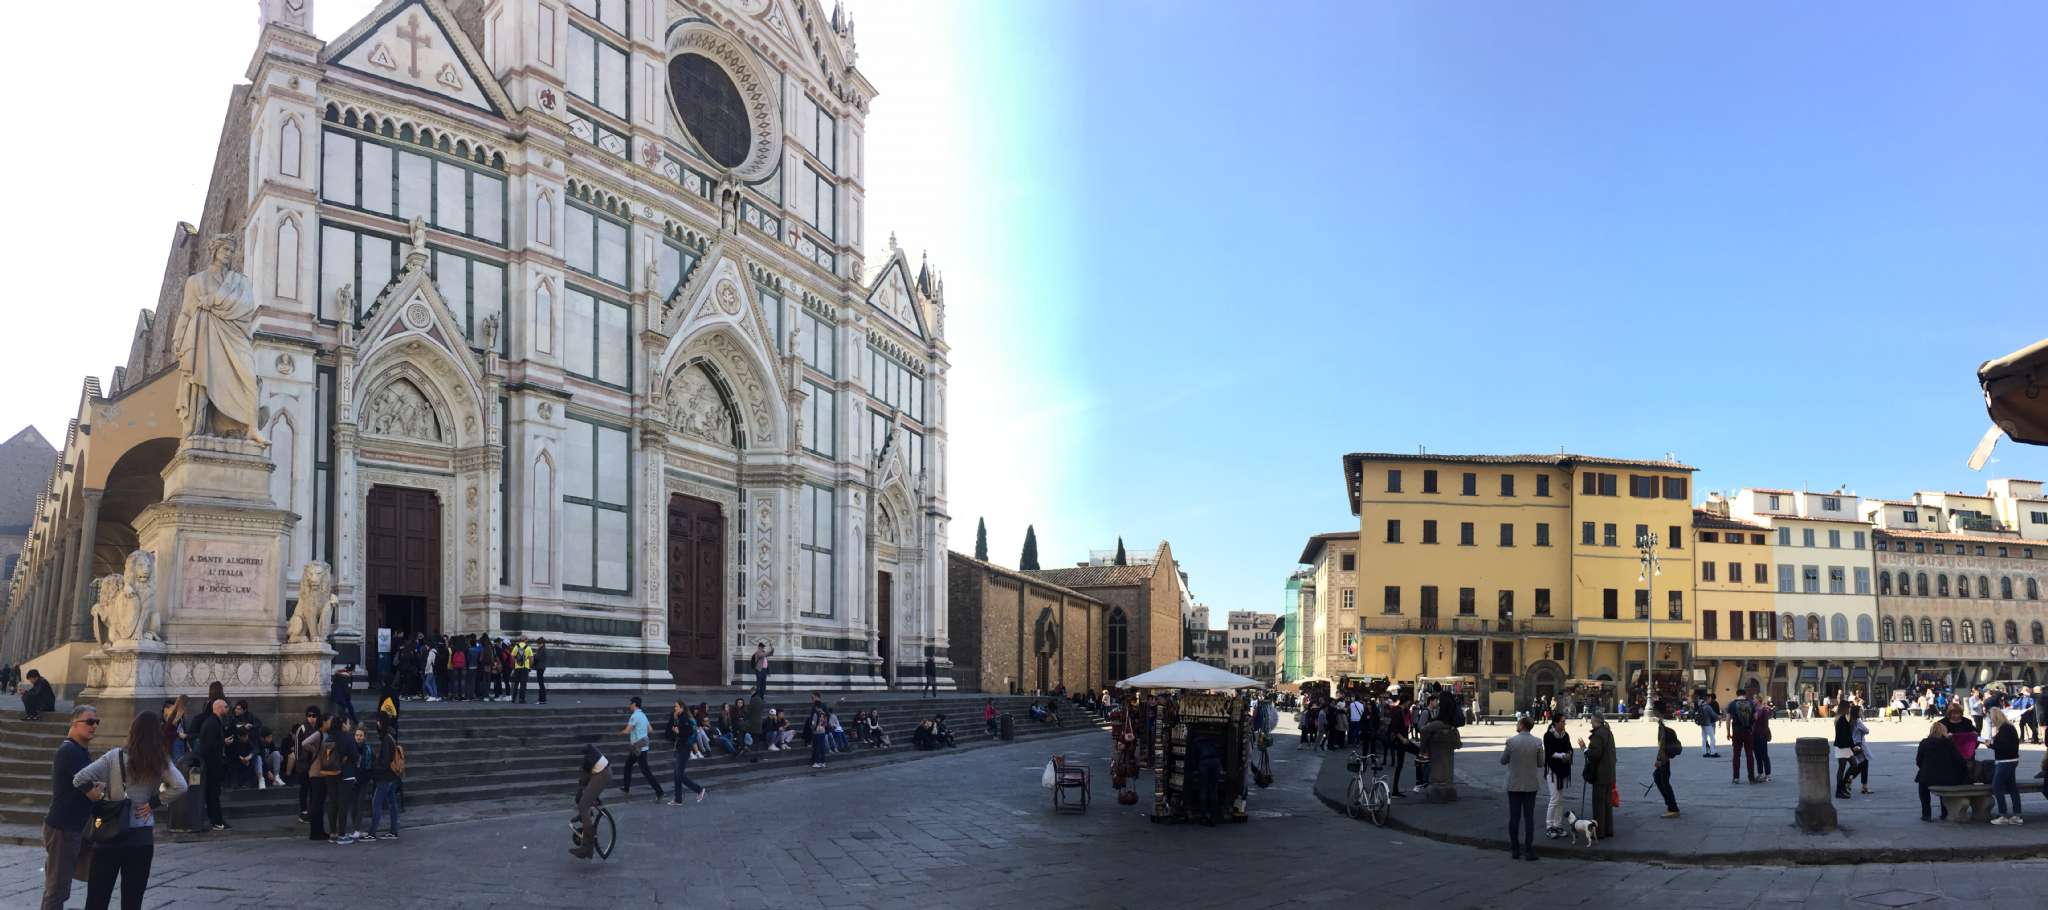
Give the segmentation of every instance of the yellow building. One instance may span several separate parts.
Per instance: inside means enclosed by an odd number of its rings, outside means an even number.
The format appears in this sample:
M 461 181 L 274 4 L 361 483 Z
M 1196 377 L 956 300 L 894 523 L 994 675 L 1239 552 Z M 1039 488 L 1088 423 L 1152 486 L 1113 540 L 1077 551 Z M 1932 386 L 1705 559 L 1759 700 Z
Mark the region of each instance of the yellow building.
M 1670 461 L 1643 461 L 1572 455 L 1459 455 L 1356 453 L 1344 457 L 1347 493 L 1360 523 L 1358 574 L 1361 672 L 1408 684 L 1422 678 L 1465 677 L 1478 687 L 1481 709 L 1501 713 L 1534 699 L 1560 693 L 1571 679 L 1635 680 L 1641 676 L 1646 639 L 1653 634 L 1660 689 L 1679 689 L 1693 634 L 1690 488 L 1692 467 Z M 1662 573 L 1642 580 L 1637 542 L 1649 534 L 1656 537 Z
M 1726 703 L 1740 686 L 1758 690 L 1769 677 L 1778 657 L 1778 646 L 1771 633 L 1774 626 L 1775 594 L 1771 540 L 1775 533 L 1767 525 L 1728 517 L 1725 501 L 1717 500 L 1693 513 L 1696 607 L 1694 665 L 1702 670 L 1706 687 Z

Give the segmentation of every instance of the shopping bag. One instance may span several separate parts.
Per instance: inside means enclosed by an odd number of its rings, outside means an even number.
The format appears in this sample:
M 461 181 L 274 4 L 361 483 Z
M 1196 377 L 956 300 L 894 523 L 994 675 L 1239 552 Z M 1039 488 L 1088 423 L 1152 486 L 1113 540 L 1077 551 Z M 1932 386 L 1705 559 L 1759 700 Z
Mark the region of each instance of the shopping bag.
M 1056 777 L 1053 761 L 1049 760 L 1044 767 L 1041 780 L 1041 787 L 1049 790 L 1055 788 Z
M 1619 794 L 1618 784 L 1612 784 L 1610 792 L 1611 800 L 1614 807 L 1619 808 L 1622 804 L 1621 798 Z

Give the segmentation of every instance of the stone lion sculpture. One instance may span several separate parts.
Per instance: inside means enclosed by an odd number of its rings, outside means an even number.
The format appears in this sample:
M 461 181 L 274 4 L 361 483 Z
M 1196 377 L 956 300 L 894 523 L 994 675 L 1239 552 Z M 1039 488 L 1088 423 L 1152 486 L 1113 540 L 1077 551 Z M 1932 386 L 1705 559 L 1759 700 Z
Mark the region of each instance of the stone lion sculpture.
M 122 598 L 124 579 L 121 574 L 109 574 L 95 579 L 96 599 L 90 610 L 92 629 L 96 641 L 103 647 L 113 642 L 125 640 L 129 637 L 131 619 L 125 616 Z
M 162 641 L 161 619 L 157 609 L 153 583 L 154 557 L 149 551 L 139 549 L 130 554 L 125 564 L 121 600 L 125 617 L 133 624 L 129 637 L 145 640 Z
M 299 590 L 299 599 L 288 623 L 286 643 L 325 641 L 329 618 L 338 603 L 327 564 L 320 561 L 311 561 L 303 567 Z

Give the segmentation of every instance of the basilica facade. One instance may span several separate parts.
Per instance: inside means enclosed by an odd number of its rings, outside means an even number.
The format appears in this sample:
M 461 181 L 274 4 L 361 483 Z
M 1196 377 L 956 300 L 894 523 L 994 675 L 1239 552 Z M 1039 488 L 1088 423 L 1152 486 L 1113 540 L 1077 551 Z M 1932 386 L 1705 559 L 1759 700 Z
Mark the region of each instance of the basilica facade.
M 258 430 L 268 450 L 270 501 L 294 517 L 279 560 L 261 565 L 282 631 L 307 565 L 330 565 L 337 603 L 329 640 L 339 662 L 363 662 L 412 633 L 547 637 L 550 681 L 595 688 L 721 685 L 752 677 L 749 655 L 765 641 L 777 680 L 805 687 L 878 688 L 921 677 L 928 652 L 948 679 L 944 292 L 937 273 L 887 240 L 870 259 L 863 221 L 864 120 L 875 91 L 856 68 L 853 22 L 815 0 L 388 0 L 332 41 L 311 35 L 312 0 L 263 0 L 249 83 L 232 91 L 203 219 L 175 231 L 161 301 L 137 319 L 130 355 L 104 387 L 90 379 L 12 586 L 0 652 L 65 681 L 90 643 L 91 579 L 123 571 L 177 448 L 175 327 L 181 283 L 204 267 L 209 237 L 229 234 L 254 291 Z M 187 584 L 161 553 L 163 584 Z

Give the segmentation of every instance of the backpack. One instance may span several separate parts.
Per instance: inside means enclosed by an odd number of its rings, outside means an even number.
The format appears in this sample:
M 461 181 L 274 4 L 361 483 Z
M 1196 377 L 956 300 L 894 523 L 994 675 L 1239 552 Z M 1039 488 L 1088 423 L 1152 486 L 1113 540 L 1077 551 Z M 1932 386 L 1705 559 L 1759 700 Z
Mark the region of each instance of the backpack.
M 394 777 L 402 778 L 405 774 L 406 762 L 406 755 L 404 747 L 394 741 L 390 746 L 389 769 Z
M 1673 759 L 1682 755 L 1683 747 L 1677 735 L 1667 727 L 1660 727 L 1660 741 L 1663 754 L 1666 759 Z
M 319 776 L 332 777 L 341 775 L 342 765 L 336 744 L 329 742 L 323 742 L 319 759 L 318 772 Z
M 1755 712 L 1755 705 L 1750 699 L 1744 698 L 1736 701 L 1729 706 L 1729 716 L 1734 727 L 1740 729 L 1747 729 L 1753 726 Z

